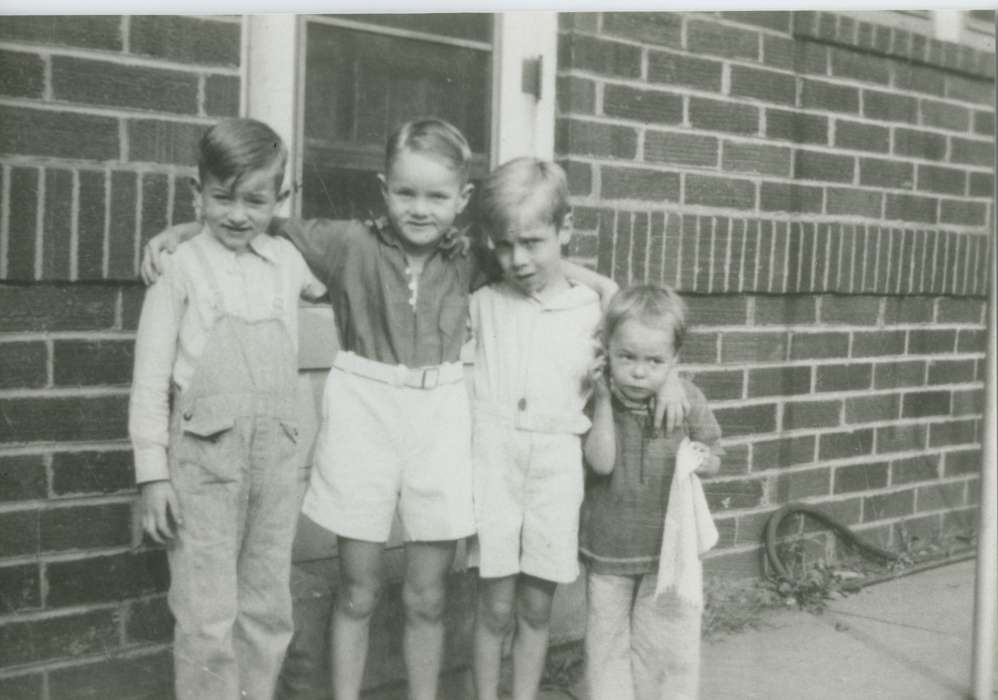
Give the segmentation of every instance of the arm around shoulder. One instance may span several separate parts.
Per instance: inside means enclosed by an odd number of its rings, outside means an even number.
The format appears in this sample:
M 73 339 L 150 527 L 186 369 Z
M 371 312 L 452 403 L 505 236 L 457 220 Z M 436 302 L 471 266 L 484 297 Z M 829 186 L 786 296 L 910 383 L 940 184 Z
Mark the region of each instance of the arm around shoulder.
M 147 286 L 154 283 L 164 271 L 165 261 L 165 256 L 174 252 L 179 244 L 194 237 L 201 231 L 202 225 L 197 222 L 188 222 L 172 226 L 158 233 L 149 240 L 144 249 L 140 269 L 142 279 Z
M 615 281 L 579 264 L 566 260 L 562 260 L 563 268 L 566 277 L 576 282 L 592 289 L 599 295 L 601 307 L 605 310 L 611 298 L 619 291 L 619 287 Z
M 309 267 L 320 280 L 327 280 L 332 277 L 336 266 L 342 258 L 347 242 L 359 233 L 364 224 L 358 221 L 325 219 L 306 219 L 275 217 L 268 228 L 270 234 L 286 238 L 295 246 L 304 258 Z

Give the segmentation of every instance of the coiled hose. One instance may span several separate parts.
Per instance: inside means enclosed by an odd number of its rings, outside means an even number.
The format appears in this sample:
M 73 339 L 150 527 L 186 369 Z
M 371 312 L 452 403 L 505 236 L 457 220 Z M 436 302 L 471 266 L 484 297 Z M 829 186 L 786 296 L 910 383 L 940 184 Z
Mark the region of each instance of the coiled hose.
M 793 502 L 783 506 L 773 513 L 767 522 L 764 535 L 764 541 L 766 557 L 776 577 L 782 580 L 791 579 L 790 574 L 780 558 L 778 550 L 778 531 L 782 522 L 790 516 L 800 514 L 818 521 L 832 530 L 841 539 L 874 557 L 891 562 L 898 561 L 900 554 L 884 549 L 861 538 L 848 527 L 820 509 L 803 503 Z

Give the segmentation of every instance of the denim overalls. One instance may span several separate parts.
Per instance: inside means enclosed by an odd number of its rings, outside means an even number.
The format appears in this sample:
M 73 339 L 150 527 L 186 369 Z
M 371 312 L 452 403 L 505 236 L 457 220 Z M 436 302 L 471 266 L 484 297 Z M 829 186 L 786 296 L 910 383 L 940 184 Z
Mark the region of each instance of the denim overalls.
M 199 244 L 195 243 L 196 255 L 213 292 L 211 331 L 188 388 L 172 393 L 169 467 L 184 523 L 169 554 L 171 577 L 169 603 L 176 620 L 174 646 L 176 693 L 178 700 L 226 700 L 233 698 L 271 700 L 278 673 L 293 630 L 289 580 L 292 545 L 300 503 L 299 470 L 295 459 L 297 438 L 296 415 L 297 354 L 283 320 L 282 270 L 274 268 L 273 313 L 260 321 L 248 321 L 227 313 L 216 277 Z

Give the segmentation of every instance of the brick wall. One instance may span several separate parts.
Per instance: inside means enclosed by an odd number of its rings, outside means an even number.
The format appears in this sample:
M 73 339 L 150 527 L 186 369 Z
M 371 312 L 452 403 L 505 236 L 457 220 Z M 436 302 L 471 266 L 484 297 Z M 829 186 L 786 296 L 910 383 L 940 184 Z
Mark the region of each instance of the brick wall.
M 708 569 L 757 575 L 760 533 L 768 515 L 782 503 L 801 498 L 818 504 L 884 544 L 897 544 L 904 533 L 925 537 L 974 527 L 984 379 L 986 263 L 992 253 L 995 55 L 826 12 L 725 12 L 721 13 L 618 13 L 562 15 L 559 43 L 557 149 L 570 177 L 577 213 L 573 252 L 624 284 L 644 280 L 674 284 L 688 297 L 695 326 L 682 355 L 712 403 L 729 442 L 722 474 L 705 486 L 723 539 Z
M 134 496 L 131 457 L 126 438 L 126 412 L 134 333 L 143 290 L 136 280 L 136 264 L 143 240 L 173 221 L 193 218 L 186 181 L 200 129 L 220 116 L 237 114 L 239 101 L 240 23 L 228 17 L 5 17 L 0 23 L 0 502 L 0 698 L 132 697 L 162 686 L 169 677 L 171 626 L 163 595 L 168 579 L 163 552 L 133 546 L 131 504 Z

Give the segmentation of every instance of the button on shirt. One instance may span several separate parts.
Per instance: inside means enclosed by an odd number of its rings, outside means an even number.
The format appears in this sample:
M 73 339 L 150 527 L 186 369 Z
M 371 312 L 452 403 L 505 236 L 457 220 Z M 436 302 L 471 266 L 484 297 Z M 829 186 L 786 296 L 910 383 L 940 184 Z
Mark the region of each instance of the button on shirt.
M 581 434 L 589 430 L 590 422 L 583 413 L 589 393 L 586 383 L 589 368 L 595 357 L 594 336 L 602 317 L 597 293 L 583 285 L 575 285 L 546 300 L 526 295 L 504 281 L 479 290 L 472 295 L 470 313 L 472 331 L 476 345 L 473 385 L 476 413 L 496 413 L 511 420 L 519 428 L 532 431 Z
M 226 313 L 251 321 L 275 317 L 275 296 L 280 289 L 280 317 L 297 351 L 298 297 L 315 300 L 325 295 L 325 287 L 309 270 L 303 258 L 289 241 L 261 234 L 251 241 L 246 252 L 237 254 L 224 246 L 206 229 L 189 241 L 179 246 L 173 255 L 166 256 L 162 275 L 146 292 L 137 335 L 135 365 L 129 413 L 129 430 L 135 452 L 136 479 L 138 483 L 168 478 L 166 451 L 168 439 L 170 382 L 182 390 L 188 387 L 217 315 L 213 308 L 214 288 L 192 246 L 199 245 L 212 269 Z
M 468 297 L 471 288 L 483 281 L 484 252 L 475 248 L 467 254 L 446 255 L 440 247 L 431 253 L 418 274 L 413 271 L 389 223 L 384 218 L 373 222 L 319 219 L 304 220 L 275 220 L 275 230 L 291 239 L 301 252 L 313 271 L 328 287 L 342 349 L 374 361 L 413 368 L 458 361 L 465 340 Z

